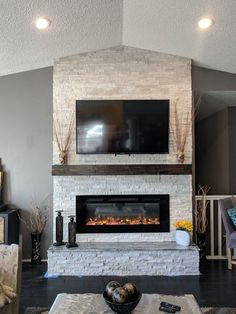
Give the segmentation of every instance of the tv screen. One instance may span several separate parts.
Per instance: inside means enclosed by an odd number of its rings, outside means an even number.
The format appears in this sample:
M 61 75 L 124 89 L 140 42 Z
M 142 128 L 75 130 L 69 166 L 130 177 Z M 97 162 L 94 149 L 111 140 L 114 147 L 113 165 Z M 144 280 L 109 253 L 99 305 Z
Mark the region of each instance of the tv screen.
M 77 154 L 105 154 L 112 153 L 116 154 L 125 153 L 130 154 L 168 153 L 169 123 L 169 100 L 78 100 L 76 103 L 76 116 Z

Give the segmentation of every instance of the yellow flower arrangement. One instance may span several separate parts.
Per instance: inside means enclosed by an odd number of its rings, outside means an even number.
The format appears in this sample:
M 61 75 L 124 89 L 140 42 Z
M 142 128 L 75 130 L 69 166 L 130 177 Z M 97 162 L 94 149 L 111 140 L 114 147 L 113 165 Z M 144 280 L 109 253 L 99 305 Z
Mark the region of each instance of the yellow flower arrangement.
M 185 220 L 178 220 L 180 221 L 176 221 L 176 224 L 175 222 L 174 226 L 176 229 L 177 230 L 181 230 L 189 232 L 192 232 L 193 230 L 193 225 L 191 221 Z

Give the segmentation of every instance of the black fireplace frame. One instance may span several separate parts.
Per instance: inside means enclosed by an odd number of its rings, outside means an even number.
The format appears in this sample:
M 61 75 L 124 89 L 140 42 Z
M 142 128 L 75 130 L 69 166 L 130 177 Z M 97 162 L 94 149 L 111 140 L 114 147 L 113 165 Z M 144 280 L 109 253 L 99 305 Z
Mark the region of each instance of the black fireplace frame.
M 80 195 L 76 196 L 76 216 L 77 232 L 78 234 L 91 233 L 139 233 L 170 232 L 170 218 L 169 199 L 169 195 L 167 194 L 156 195 L 152 194 L 138 195 L 132 195 L 126 194 L 124 195 Z M 139 202 L 151 201 L 153 198 L 153 202 L 160 201 L 161 206 L 160 213 L 160 225 L 109 225 L 87 226 L 85 225 L 86 217 L 86 200 L 93 197 L 96 198 L 96 203 L 100 198 L 101 202 L 107 201 L 108 203 L 110 199 L 117 199 L 121 199 L 127 197 L 135 199 Z M 127 204 L 130 201 L 126 201 Z

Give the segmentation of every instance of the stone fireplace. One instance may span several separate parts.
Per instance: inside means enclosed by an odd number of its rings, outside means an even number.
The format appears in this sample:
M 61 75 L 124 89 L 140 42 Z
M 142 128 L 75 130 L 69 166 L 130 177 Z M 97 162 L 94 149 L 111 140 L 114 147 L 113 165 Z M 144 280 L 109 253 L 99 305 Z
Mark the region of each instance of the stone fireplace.
M 169 195 L 104 195 L 92 196 L 76 196 L 76 211 L 77 233 L 117 233 L 150 232 L 169 232 Z
M 132 174 L 127 167 L 127 173 L 106 175 L 101 173 L 61 172 L 53 177 L 54 193 L 54 211 L 63 209 L 64 221 L 64 239 L 67 240 L 67 215 L 77 215 L 77 241 L 79 245 L 79 251 L 62 248 L 50 248 L 48 255 L 48 274 L 105 275 L 159 274 L 164 275 L 198 274 L 198 250 L 193 247 L 184 249 L 176 247 L 174 242 L 175 232 L 173 225 L 178 219 L 192 220 L 192 173 L 152 173 Z M 174 125 L 174 103 L 178 98 L 177 107 L 185 118 L 191 110 L 192 102 L 191 75 L 191 59 L 123 46 L 112 48 L 59 59 L 55 61 L 53 86 L 54 94 L 54 114 L 61 120 L 62 130 L 67 130 L 71 113 L 76 114 L 76 100 L 123 99 L 168 99 L 170 104 L 170 126 Z M 172 127 L 169 129 L 169 154 L 136 154 L 126 155 L 104 154 L 76 154 L 76 133 L 74 131 L 68 157 L 68 167 L 92 165 L 96 167 L 104 165 L 133 165 L 150 166 L 161 165 L 165 166 L 177 164 L 176 148 L 173 141 Z M 192 133 L 190 129 L 186 143 L 184 164 L 192 167 Z M 54 140 L 53 147 L 53 163 L 58 165 L 58 150 Z M 132 262 L 133 268 L 127 270 L 123 260 L 119 260 L 119 255 Z M 111 255 L 117 259 L 117 266 L 110 265 Z M 113 214 L 108 208 L 113 202 Z M 139 260 L 144 262 L 141 270 Z
M 163 196 L 168 194 L 169 198 L 169 232 L 161 232 L 158 230 L 147 232 L 113 232 L 110 230 L 109 234 L 101 232 L 96 233 L 78 232 L 77 237 L 78 242 L 119 242 L 134 242 L 141 241 L 153 242 L 174 241 L 175 237 L 175 231 L 173 225 L 177 219 L 192 219 L 192 175 L 186 175 L 122 175 L 118 176 L 108 175 L 103 176 L 97 175 L 91 176 L 54 176 L 54 202 L 55 210 L 60 208 L 63 209 L 64 221 L 64 238 L 67 239 L 67 215 L 76 215 L 76 198 L 80 196 L 110 196 L 114 195 L 121 196 L 134 195 L 132 196 L 144 195 L 159 195 Z

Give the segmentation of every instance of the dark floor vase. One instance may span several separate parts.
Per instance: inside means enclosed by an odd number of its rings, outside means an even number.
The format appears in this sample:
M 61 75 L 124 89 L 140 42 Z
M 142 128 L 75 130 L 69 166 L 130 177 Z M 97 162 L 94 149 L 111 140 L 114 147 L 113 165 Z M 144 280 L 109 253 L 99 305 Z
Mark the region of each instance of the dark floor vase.
M 200 250 L 199 251 L 199 259 L 200 257 L 199 266 L 199 271 L 204 274 L 205 272 L 206 274 L 206 261 L 207 263 L 206 256 L 206 233 L 197 233 L 197 244 Z
M 37 265 L 41 264 L 41 233 L 31 233 L 32 246 L 31 263 L 33 265 Z

